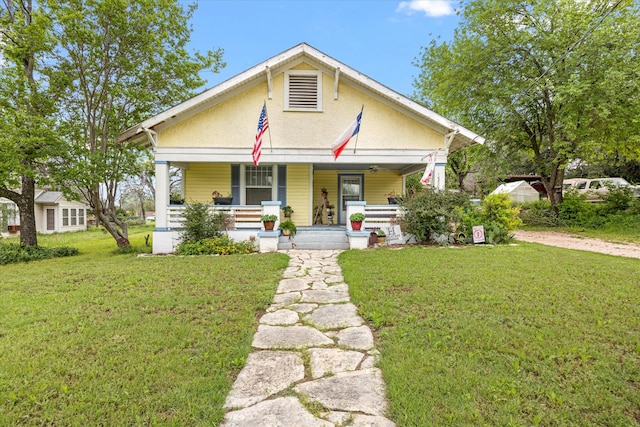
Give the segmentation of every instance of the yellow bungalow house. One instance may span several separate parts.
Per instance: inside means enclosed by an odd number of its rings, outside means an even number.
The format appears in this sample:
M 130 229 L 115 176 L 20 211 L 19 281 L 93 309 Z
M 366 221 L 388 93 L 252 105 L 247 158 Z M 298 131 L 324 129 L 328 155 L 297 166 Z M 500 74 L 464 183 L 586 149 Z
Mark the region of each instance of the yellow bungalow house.
M 256 237 L 262 250 L 276 250 L 277 243 L 266 243 L 279 232 L 270 233 L 260 229 L 260 213 L 275 213 L 281 216 L 281 207 L 290 206 L 294 211 L 292 219 L 298 227 L 333 225 L 347 235 L 362 238 L 366 232 L 351 232 L 348 219 L 351 212 L 360 211 L 377 218 L 393 216 L 398 206 L 388 204 L 387 193 L 403 193 L 406 175 L 425 170 L 428 154 L 437 153 L 433 186 L 444 188 L 444 170 L 448 154 L 466 146 L 484 141 L 482 137 L 380 84 L 359 72 L 306 44 L 301 43 L 192 98 L 141 123 L 125 132 L 120 138 L 151 146 L 155 154 L 156 176 L 156 228 L 153 234 L 153 253 L 170 253 L 179 240 L 180 208 L 170 202 L 170 169 L 182 169 L 183 196 L 187 203 L 194 201 L 213 203 L 213 192 L 232 196 L 231 205 L 213 207 L 230 213 L 229 233 L 236 238 Z M 362 110 L 360 131 L 336 160 L 330 146 L 354 121 Z M 252 157 L 258 120 L 264 104 L 267 112 L 268 128 L 263 137 L 260 163 L 255 167 Z M 325 204 L 320 193 L 323 187 L 328 193 Z M 362 247 L 353 240 L 349 247 Z

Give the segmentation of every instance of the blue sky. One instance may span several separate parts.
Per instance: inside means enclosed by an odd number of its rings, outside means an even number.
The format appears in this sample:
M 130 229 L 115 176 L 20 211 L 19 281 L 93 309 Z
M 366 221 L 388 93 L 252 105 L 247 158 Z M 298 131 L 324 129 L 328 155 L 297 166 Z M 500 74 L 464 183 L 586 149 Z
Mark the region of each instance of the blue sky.
M 200 0 L 193 19 L 192 48 L 202 51 L 219 47 L 224 49 L 224 59 L 227 65 L 218 75 L 208 72 L 203 75 L 207 80 L 206 88 L 210 88 L 283 51 L 304 42 L 399 93 L 409 96 L 413 93 L 413 81 L 420 71 L 411 63 L 420 53 L 421 47 L 427 46 L 432 38 L 440 37 L 444 40 L 450 40 L 459 21 L 453 8 L 460 2 L 443 0 L 401 1 L 396 0 L 360 1 L 281 1 L 247 0 L 226 1 L 218 0 Z

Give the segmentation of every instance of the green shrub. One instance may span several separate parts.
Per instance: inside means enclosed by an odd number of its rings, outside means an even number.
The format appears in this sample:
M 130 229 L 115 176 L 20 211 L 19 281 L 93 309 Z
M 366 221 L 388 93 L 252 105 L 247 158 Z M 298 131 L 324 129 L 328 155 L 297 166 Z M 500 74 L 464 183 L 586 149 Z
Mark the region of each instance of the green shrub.
M 596 208 L 595 204 L 586 201 L 586 195 L 580 194 L 575 190 L 570 190 L 565 193 L 563 197 L 563 202 L 558 206 L 559 218 L 564 221 L 567 225 L 578 226 L 586 226 L 587 224 L 592 223 L 595 218 Z
M 146 224 L 146 222 L 145 218 L 139 218 L 135 217 L 126 219 L 127 226 L 141 226 Z
M 402 205 L 406 210 L 403 220 L 403 230 L 416 237 L 417 242 L 421 244 L 433 242 L 442 236 L 448 237 L 453 231 L 453 224 L 459 221 L 462 212 L 462 208 L 470 206 L 470 202 L 468 196 L 463 193 L 457 193 L 449 191 L 435 191 L 430 188 L 426 188 L 416 194 L 412 197 L 403 201 Z
M 473 227 L 483 225 L 485 232 L 485 242 L 492 244 L 509 243 L 512 238 L 511 232 L 515 230 L 522 224 L 522 220 L 518 217 L 521 208 L 512 206 L 512 202 L 507 194 L 495 194 L 484 197 L 479 208 L 468 209 L 463 212 L 462 220 L 458 228 L 458 233 L 463 233 L 466 237 L 466 242 L 470 244 L 473 240 Z
M 565 225 L 558 215 L 553 212 L 550 201 L 548 200 L 541 200 L 533 202 L 529 202 L 522 204 L 519 216 L 524 224 L 534 226 L 558 226 Z
M 601 196 L 604 203 L 601 208 L 602 212 L 607 215 L 623 212 L 631 208 L 634 202 L 634 196 L 632 191 L 629 187 L 619 186 L 608 186 L 609 191 Z
M 224 228 L 224 223 L 227 215 L 223 213 L 209 214 L 209 205 L 198 202 L 186 204 L 183 213 L 185 220 L 184 225 L 184 229 L 181 236 L 183 242 L 196 242 L 200 240 L 220 236 L 221 232 Z
M 222 235 L 199 240 L 194 242 L 190 241 L 180 243 L 176 249 L 176 254 L 181 255 L 220 255 L 243 254 L 248 254 L 256 251 L 253 241 L 242 241 L 236 242 L 225 235 Z
M 72 256 L 78 254 L 78 248 L 64 247 L 48 248 L 37 246 L 24 246 L 19 244 L 13 243 L 8 244 L 0 243 L 0 265 L 34 261 L 60 257 Z

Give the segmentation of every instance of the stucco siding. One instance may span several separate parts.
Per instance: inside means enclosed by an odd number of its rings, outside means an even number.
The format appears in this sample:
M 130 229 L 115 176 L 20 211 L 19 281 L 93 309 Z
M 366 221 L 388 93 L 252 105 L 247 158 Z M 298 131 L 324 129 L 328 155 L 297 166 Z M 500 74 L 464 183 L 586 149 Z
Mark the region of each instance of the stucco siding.
M 190 203 L 194 202 L 209 203 L 213 203 L 212 192 L 217 191 L 226 197 L 231 190 L 231 168 L 229 164 L 194 163 L 186 170 L 184 176 L 185 184 L 185 202 Z M 234 204 L 239 204 L 239 201 L 234 200 Z
M 263 150 L 268 150 L 270 146 L 277 148 L 320 148 L 329 150 L 331 144 L 356 117 L 363 104 L 364 109 L 358 144 L 360 149 L 430 149 L 443 147 L 443 135 L 408 116 L 345 83 L 344 79 L 339 81 L 338 100 L 334 100 L 334 75 L 323 74 L 322 93 L 323 112 L 284 111 L 284 72 L 273 76 L 273 99 L 267 99 L 268 87 L 266 82 L 258 84 L 160 132 L 158 143 L 159 147 L 221 147 L 246 149 L 248 162 L 250 161 L 259 113 L 266 98 L 270 130 L 264 135 Z

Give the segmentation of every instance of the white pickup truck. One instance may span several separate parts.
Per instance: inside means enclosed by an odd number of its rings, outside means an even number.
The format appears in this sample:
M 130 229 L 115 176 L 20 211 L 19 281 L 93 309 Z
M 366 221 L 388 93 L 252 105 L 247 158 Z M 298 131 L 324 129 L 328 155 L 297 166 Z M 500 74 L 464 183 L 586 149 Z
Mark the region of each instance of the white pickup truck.
M 629 187 L 633 192 L 636 197 L 640 197 L 640 186 L 632 185 L 622 177 L 611 177 L 609 178 L 577 178 L 565 179 L 563 182 L 563 193 L 571 189 L 576 189 L 579 193 L 587 195 L 587 200 L 593 202 L 598 202 L 602 201 L 602 196 L 608 192 L 610 187 L 618 187 L 622 186 Z

